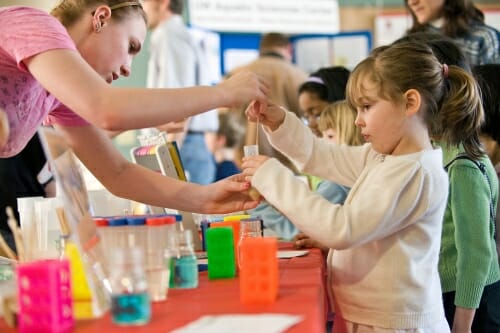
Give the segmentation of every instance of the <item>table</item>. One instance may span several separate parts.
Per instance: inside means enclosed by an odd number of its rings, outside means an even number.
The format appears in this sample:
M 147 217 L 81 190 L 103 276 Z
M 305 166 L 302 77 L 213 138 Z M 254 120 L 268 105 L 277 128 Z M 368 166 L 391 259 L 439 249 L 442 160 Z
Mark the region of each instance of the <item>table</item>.
M 116 332 L 153 333 L 165 333 L 182 326 L 204 315 L 250 313 L 284 313 L 302 315 L 303 321 L 289 329 L 286 333 L 320 333 L 324 333 L 327 314 L 327 300 L 325 288 L 325 261 L 320 249 L 311 249 L 306 256 L 279 260 L 280 280 L 278 297 L 275 303 L 268 305 L 242 305 L 239 300 L 239 278 L 219 280 L 209 280 L 207 272 L 201 272 L 199 276 L 199 287 L 195 289 L 180 290 L 176 289 L 169 289 L 167 301 L 152 304 L 152 320 L 148 325 L 135 327 L 123 327 L 113 324 L 109 313 L 98 319 L 86 321 L 78 321 L 73 332 L 78 333 L 112 333 Z M 0 318 L 0 332 L 7 333 L 16 332 L 15 328 L 7 328 L 4 321 Z M 279 243 L 280 249 L 287 250 L 292 249 L 290 243 Z

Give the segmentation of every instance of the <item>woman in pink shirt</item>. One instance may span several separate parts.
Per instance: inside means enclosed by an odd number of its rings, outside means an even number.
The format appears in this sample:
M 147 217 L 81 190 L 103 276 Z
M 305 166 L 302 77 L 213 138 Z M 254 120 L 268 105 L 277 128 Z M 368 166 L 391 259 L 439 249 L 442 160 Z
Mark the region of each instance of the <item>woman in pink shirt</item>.
M 0 158 L 18 154 L 43 122 L 52 125 L 63 134 L 79 158 L 110 191 L 117 195 L 153 205 L 190 211 L 215 213 L 242 210 L 254 207 L 256 203 L 246 195 L 247 183 L 238 176 L 205 187 L 172 179 L 128 162 L 114 147 L 104 130 L 120 131 L 153 126 L 184 118 L 220 106 L 235 106 L 255 99 L 266 101 L 267 86 L 254 74 L 244 73 L 213 87 L 198 87 L 179 89 L 146 89 L 113 87 L 109 84 L 121 76 L 129 76 L 132 59 L 140 50 L 146 34 L 146 18 L 139 1 L 109 0 L 63 0 L 50 14 L 28 7 L 3 7 L 0 11 L 0 109 L 4 110 L 8 120 L 8 139 L 3 145 L 0 139 Z

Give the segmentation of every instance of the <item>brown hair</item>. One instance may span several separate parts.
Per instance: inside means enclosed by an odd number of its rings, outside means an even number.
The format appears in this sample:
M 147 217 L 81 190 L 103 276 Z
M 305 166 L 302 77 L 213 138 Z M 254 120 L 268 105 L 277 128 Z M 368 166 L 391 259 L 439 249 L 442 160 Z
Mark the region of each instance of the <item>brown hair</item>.
M 259 47 L 261 51 L 278 47 L 278 48 L 290 46 L 290 42 L 289 38 L 285 35 L 280 33 L 273 32 L 262 35 L 260 42 Z
M 112 16 L 116 21 L 121 21 L 132 15 L 141 15 L 147 24 L 147 18 L 142 6 L 138 0 L 133 1 L 129 0 L 62 0 L 50 11 L 51 15 L 55 16 L 65 27 L 69 27 L 75 23 L 82 15 L 86 9 L 90 9 L 102 5 L 106 5 L 110 7 L 112 11 Z
M 441 13 L 444 23 L 440 30 L 447 36 L 454 37 L 462 36 L 468 32 L 471 24 L 475 22 L 484 23 L 484 14 L 475 6 L 471 0 L 446 0 L 442 8 Z M 413 20 L 413 26 L 407 31 L 412 32 L 425 30 L 427 24 L 420 24 L 415 15 L 408 5 L 408 0 L 405 0 L 405 4 L 411 15 Z
M 169 9 L 172 13 L 180 15 L 182 15 L 184 6 L 184 1 L 182 0 L 170 0 L 169 5 Z
M 345 144 L 353 146 L 356 145 L 361 145 L 363 141 L 360 128 L 355 125 L 356 114 L 356 110 L 349 105 L 346 100 L 342 100 L 330 104 L 322 111 L 318 123 L 318 127 L 321 132 L 323 132 L 330 128 L 335 130 L 338 137 L 338 144 Z
M 484 155 L 479 139 L 479 131 L 484 117 L 480 91 L 477 84 L 472 75 L 457 66 L 449 66 L 447 71 L 434 55 L 432 49 L 423 43 L 412 41 L 402 41 L 373 51 L 370 56 L 357 65 L 350 77 L 347 87 L 347 98 L 350 105 L 355 106 L 360 104 L 359 100 L 364 90 L 363 81 L 367 79 L 378 86 L 380 98 L 397 103 L 404 103 L 403 94 L 410 89 L 415 89 L 420 93 L 422 100 L 421 110 L 432 137 L 437 139 L 445 145 L 452 146 L 463 145 L 466 152 L 474 160 Z

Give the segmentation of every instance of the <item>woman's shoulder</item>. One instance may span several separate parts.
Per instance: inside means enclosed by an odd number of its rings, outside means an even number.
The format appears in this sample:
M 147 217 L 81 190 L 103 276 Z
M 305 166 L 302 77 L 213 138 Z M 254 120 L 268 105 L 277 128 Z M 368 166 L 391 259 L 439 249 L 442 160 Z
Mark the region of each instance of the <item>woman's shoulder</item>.
M 0 37 L 4 47 L 10 50 L 17 50 L 13 56 L 23 59 L 46 50 L 57 48 L 63 48 L 76 49 L 74 44 L 66 29 L 57 18 L 42 10 L 30 7 L 22 6 L 12 6 L 0 9 Z
M 13 29 L 17 32 L 17 37 L 23 31 L 32 29 L 41 32 L 55 30 L 67 34 L 66 30 L 59 20 L 45 11 L 36 8 L 24 6 L 12 6 L 8 7 L 0 8 L 0 14 L 1 20 L 0 22 L 1 30 L 6 31 Z

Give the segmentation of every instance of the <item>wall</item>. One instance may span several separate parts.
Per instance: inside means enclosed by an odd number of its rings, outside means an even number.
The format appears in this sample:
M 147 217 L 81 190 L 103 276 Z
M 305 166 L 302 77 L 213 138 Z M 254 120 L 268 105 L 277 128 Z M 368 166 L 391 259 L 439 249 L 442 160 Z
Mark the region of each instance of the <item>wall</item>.
M 57 2 L 57 0 L 0 0 L 0 6 L 20 5 L 24 5 L 34 7 L 49 11 Z

